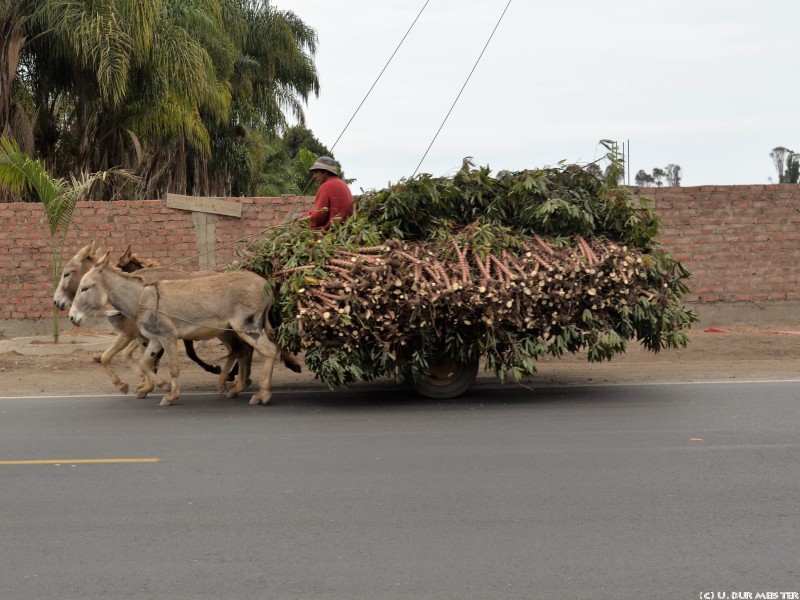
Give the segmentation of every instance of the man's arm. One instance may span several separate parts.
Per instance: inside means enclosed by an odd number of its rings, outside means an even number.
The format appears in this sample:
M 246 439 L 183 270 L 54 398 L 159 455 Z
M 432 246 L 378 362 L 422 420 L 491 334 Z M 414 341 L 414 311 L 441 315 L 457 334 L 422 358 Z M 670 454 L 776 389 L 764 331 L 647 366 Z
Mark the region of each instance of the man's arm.
M 330 198 L 326 190 L 321 187 L 318 192 L 316 197 L 314 206 L 309 214 L 310 218 L 310 226 L 313 228 L 321 228 L 328 224 L 330 216 Z

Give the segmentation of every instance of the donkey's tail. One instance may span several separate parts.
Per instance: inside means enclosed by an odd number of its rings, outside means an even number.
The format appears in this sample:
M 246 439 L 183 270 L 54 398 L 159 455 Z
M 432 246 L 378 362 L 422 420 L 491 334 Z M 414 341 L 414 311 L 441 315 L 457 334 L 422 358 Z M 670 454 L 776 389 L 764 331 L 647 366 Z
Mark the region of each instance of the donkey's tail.
M 184 344 L 187 356 L 206 371 L 215 374 L 221 374 L 221 367 L 217 365 L 210 365 L 198 357 L 194 350 L 193 341 L 189 340 L 184 340 Z
M 298 373 L 302 373 L 302 368 L 300 364 L 289 351 L 279 346 L 280 351 L 280 355 L 284 365 L 292 371 Z

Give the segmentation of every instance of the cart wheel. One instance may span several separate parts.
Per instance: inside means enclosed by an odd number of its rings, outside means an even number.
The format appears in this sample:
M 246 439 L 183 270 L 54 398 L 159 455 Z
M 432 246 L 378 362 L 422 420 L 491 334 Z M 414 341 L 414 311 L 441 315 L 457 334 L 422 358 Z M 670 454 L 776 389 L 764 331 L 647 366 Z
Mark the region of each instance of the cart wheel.
M 418 380 L 412 382 L 412 387 L 421 395 L 429 398 L 440 399 L 454 398 L 464 393 L 476 379 L 479 366 L 478 358 L 465 363 L 447 356 L 441 356 L 429 365 L 429 369 L 425 376 Z

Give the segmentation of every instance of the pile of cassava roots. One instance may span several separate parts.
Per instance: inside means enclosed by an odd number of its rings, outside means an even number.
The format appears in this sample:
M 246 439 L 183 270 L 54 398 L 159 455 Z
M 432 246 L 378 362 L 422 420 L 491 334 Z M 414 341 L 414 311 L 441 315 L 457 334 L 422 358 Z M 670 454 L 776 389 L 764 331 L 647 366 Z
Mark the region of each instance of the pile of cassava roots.
M 443 354 L 464 362 L 482 358 L 502 381 L 509 376 L 516 380 L 535 374 L 537 358 L 585 351 L 589 361 L 600 361 L 625 351 L 627 341 L 636 340 L 652 351 L 687 345 L 686 331 L 697 318 L 680 303 L 689 273 L 657 244 L 658 220 L 652 209 L 619 183 L 621 165 L 610 155 L 611 166 L 601 178 L 575 165 L 490 175 L 490 169 L 466 166 L 452 178 L 415 177 L 358 197 L 354 216 L 324 232 L 310 230 L 305 221 L 294 221 L 275 227 L 239 253 L 239 266 L 267 277 L 275 298 L 271 317 L 279 344 L 293 352 L 305 352 L 306 366 L 331 387 L 382 376 L 421 377 L 431 362 Z

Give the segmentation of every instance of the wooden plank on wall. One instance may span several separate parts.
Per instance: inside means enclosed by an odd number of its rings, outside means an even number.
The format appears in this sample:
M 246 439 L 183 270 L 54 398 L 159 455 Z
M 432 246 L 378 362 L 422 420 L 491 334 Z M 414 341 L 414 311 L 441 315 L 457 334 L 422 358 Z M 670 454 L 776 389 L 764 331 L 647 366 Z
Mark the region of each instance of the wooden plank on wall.
M 214 270 L 216 267 L 216 224 L 218 218 L 216 215 L 195 211 L 191 214 L 196 234 L 196 246 L 198 253 L 198 266 L 200 270 Z
M 242 203 L 229 201 L 219 197 L 200 197 L 186 196 L 167 193 L 166 206 L 169 208 L 214 214 L 240 218 L 242 213 Z

